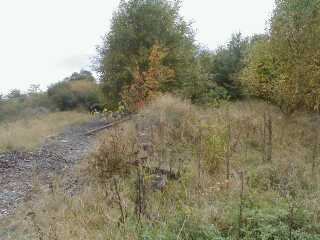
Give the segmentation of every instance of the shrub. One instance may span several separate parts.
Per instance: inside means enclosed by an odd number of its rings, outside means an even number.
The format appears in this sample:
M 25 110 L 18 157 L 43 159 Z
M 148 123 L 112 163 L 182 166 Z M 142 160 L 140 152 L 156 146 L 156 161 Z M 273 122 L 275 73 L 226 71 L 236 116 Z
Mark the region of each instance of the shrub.
M 123 177 L 130 173 L 132 165 L 136 159 L 139 148 L 138 144 L 135 141 L 136 137 L 136 133 L 134 129 L 130 124 L 123 129 L 117 128 L 112 131 L 104 140 L 97 151 L 92 157 L 90 164 L 90 171 L 95 180 L 103 186 L 110 181 L 113 177 Z
M 48 95 L 51 100 L 56 107 L 61 110 L 68 110 L 73 109 L 79 107 L 88 108 L 94 104 L 98 104 L 101 100 L 101 96 L 99 87 L 91 78 L 87 79 L 80 74 L 76 75 L 75 76 L 75 72 L 70 78 L 66 78 L 64 81 L 54 84 L 48 88 Z

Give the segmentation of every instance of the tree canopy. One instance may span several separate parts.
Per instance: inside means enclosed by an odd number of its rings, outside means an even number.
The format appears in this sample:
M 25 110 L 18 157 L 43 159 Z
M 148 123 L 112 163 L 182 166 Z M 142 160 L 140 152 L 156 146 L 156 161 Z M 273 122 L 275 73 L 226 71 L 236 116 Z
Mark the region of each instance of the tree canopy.
M 135 72 L 138 70 L 140 75 L 151 67 L 150 56 L 154 50 L 155 46 L 159 45 L 158 49 L 165 49 L 166 54 L 161 60 L 161 65 L 172 70 L 173 74 L 164 81 L 159 82 L 159 91 L 165 91 L 179 89 L 183 88 L 186 82 L 191 81 L 193 74 L 194 59 L 196 48 L 194 42 L 194 36 L 191 26 L 179 15 L 180 1 L 154 0 L 129 0 L 127 1 L 121 1 L 119 8 L 114 14 L 112 21 L 110 32 L 105 35 L 103 44 L 98 49 L 99 55 L 98 57 L 97 68 L 109 106 L 114 108 L 122 100 L 121 93 L 126 90 L 133 84 L 135 77 Z
M 250 53 L 247 59 L 247 67 L 243 72 L 242 79 L 246 86 L 250 89 L 253 94 L 267 99 L 279 105 L 284 111 L 289 113 L 300 108 L 305 108 L 318 111 L 320 107 L 320 70 L 320 0 L 277 0 L 275 9 L 270 22 L 270 29 L 267 37 L 257 42 Z

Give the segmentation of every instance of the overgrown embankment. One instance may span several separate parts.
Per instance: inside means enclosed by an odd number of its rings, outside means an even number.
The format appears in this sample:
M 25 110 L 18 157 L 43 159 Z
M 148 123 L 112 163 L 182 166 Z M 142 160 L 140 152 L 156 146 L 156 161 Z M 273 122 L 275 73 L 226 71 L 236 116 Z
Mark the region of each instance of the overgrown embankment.
M 88 170 L 90 183 L 74 196 L 70 196 L 56 183 L 52 192 L 44 193 L 42 198 L 28 205 L 29 209 L 20 211 L 20 218 L 24 219 L 17 229 L 29 234 L 30 239 L 235 239 L 319 239 L 320 229 L 319 221 L 318 150 L 318 133 L 317 126 L 320 121 L 319 116 L 302 113 L 287 118 L 276 108 L 261 102 L 247 102 L 229 103 L 213 109 L 201 109 L 171 96 L 163 96 L 151 103 L 130 121 L 119 126 L 105 133 L 100 147 L 88 160 L 82 163 L 82 168 Z

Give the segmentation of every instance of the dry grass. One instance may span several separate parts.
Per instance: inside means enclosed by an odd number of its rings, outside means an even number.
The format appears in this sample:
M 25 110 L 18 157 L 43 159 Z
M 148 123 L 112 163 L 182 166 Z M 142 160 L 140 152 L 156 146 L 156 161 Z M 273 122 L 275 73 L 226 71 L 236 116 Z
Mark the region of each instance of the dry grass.
M 90 116 L 86 113 L 74 112 L 59 112 L 55 113 L 51 113 L 37 116 L 33 118 L 22 119 L 12 122 L 4 123 L 0 124 L 0 152 L 6 151 L 19 150 L 30 150 L 37 146 L 46 137 L 54 135 L 58 133 L 66 126 L 70 124 L 78 123 L 83 122 L 88 120 Z
M 44 197 L 38 202 L 32 203 L 18 215 L 23 222 L 22 232 L 31 234 L 32 239 L 106 239 L 231 239 L 245 235 L 245 239 L 291 239 L 319 239 L 320 227 L 320 190 L 317 184 L 319 153 L 313 146 L 319 144 L 315 140 L 316 127 L 320 122 L 319 117 L 304 113 L 298 113 L 294 116 L 286 117 L 277 109 L 262 102 L 254 101 L 232 103 L 211 109 L 201 109 L 169 95 L 159 98 L 144 109 L 133 120 L 107 132 L 98 150 L 87 163 L 90 170 L 90 185 L 77 195 L 72 197 L 58 190 L 53 193 L 44 193 Z M 154 174 L 146 170 L 155 167 L 172 170 L 181 174 L 179 179 L 167 179 L 167 185 L 160 191 L 155 191 L 151 188 Z M 270 162 L 263 162 L 263 133 L 265 112 L 269 112 L 273 123 L 272 146 L 272 158 Z M 137 174 L 143 175 L 145 212 L 139 225 L 136 214 L 137 198 Z M 241 194 L 241 171 L 244 175 L 244 189 Z M 25 217 L 32 210 L 34 218 Z M 240 205 L 242 210 L 241 218 L 239 217 Z M 124 211 L 125 221 L 121 222 Z M 19 239 L 16 235 L 11 239 Z M 143 171 L 138 166 L 144 166 Z

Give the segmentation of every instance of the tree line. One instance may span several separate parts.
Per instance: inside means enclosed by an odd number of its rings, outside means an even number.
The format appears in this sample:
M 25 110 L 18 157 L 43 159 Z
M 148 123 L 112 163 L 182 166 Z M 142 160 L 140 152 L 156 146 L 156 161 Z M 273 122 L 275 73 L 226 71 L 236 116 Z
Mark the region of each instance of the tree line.
M 35 84 L 31 85 L 27 92 L 22 92 L 18 89 L 14 89 L 5 95 L 0 95 L 0 122 L 32 116 L 53 111 L 64 111 L 76 109 L 83 109 L 85 110 L 90 109 L 91 106 L 103 104 L 104 98 L 100 86 L 95 78 L 90 71 L 82 70 L 79 72 L 75 72 L 61 81 L 57 83 L 50 85 L 46 91 L 41 90 L 40 85 Z
M 235 100 L 250 96 L 260 98 L 279 106 L 282 111 L 289 114 L 298 109 L 302 109 L 316 112 L 320 110 L 320 0 L 276 0 L 275 7 L 264 34 L 259 34 L 248 37 L 238 33 L 233 33 L 228 42 L 213 51 L 196 44 L 194 31 L 191 24 L 180 15 L 181 1 L 175 0 L 122 0 L 112 18 L 110 31 L 103 36 L 103 42 L 97 49 L 97 54 L 94 64 L 94 69 L 98 75 L 97 81 L 91 72 L 82 70 L 49 87 L 47 92 L 41 92 L 38 85 L 32 85 L 27 95 L 15 89 L 6 96 L 0 96 L 0 107 L 4 113 L 4 106 L 14 106 L 3 103 L 12 98 L 12 102 L 25 102 L 26 97 L 34 105 L 63 110 L 78 108 L 88 108 L 95 104 L 107 106 L 108 110 L 126 109 L 135 112 L 155 96 L 168 91 L 188 99 L 197 104 L 213 104 L 221 100 Z
M 157 0 L 129 0 L 121 2 L 112 19 L 110 31 L 104 36 L 103 44 L 98 47 L 98 55 L 96 59 L 95 69 L 98 73 L 107 104 L 110 109 L 116 109 L 120 105 L 124 105 L 130 110 L 135 111 L 146 103 L 153 96 L 163 92 L 173 92 L 188 98 L 195 103 L 209 103 L 221 99 L 238 99 L 249 95 L 261 98 L 278 105 L 287 113 L 302 108 L 318 112 L 320 101 L 319 93 L 320 87 L 319 75 L 320 59 L 320 14 L 320 0 L 276 0 L 276 5 L 269 23 L 268 29 L 265 34 L 245 37 L 238 33 L 233 34 L 229 42 L 212 52 L 196 44 L 194 31 L 191 24 L 185 21 L 178 12 L 181 6 L 181 1 Z

